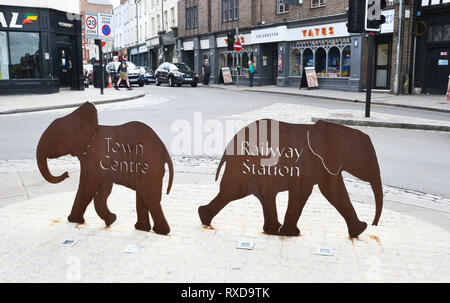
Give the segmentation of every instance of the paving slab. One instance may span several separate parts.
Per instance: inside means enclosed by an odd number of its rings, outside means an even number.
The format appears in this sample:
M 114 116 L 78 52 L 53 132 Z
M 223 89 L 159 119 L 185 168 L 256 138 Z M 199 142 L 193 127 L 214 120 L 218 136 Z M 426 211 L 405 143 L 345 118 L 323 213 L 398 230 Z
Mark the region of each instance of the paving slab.
M 175 184 L 170 195 L 163 195 L 162 205 L 172 232 L 166 236 L 134 230 L 136 218 L 134 192 L 122 187 L 115 187 L 108 201 L 109 208 L 118 215 L 117 221 L 110 227 L 106 229 L 90 204 L 85 216 L 86 224 L 78 225 L 67 222 L 66 217 L 70 211 L 75 193 L 71 192 L 45 196 L 8 206 L 0 209 L 0 228 L 8 231 L 0 235 L 0 281 L 7 282 L 258 282 L 448 282 L 450 278 L 450 234 L 441 228 L 404 214 L 385 209 L 378 227 L 371 226 L 357 239 L 349 240 L 345 223 L 338 213 L 315 189 L 303 212 L 299 225 L 302 235 L 298 237 L 281 237 L 262 234 L 263 218 L 259 203 L 254 196 L 230 203 L 213 221 L 214 229 L 205 229 L 200 223 L 197 213 L 198 206 L 208 203 L 217 192 L 218 184 L 210 182 Z M 356 211 L 362 220 L 371 221 L 375 211 L 373 205 L 355 202 Z M 253 250 L 236 249 L 237 242 L 244 239 L 256 242 Z M 282 192 L 277 198 L 280 220 L 283 215 L 282 210 L 286 208 L 287 194 Z M 333 255 L 325 256 L 316 254 L 317 248 L 333 248 Z M 139 250 L 134 253 L 123 252 L 128 245 L 139 245 Z M 62 246 L 64 239 L 77 240 L 74 246 Z

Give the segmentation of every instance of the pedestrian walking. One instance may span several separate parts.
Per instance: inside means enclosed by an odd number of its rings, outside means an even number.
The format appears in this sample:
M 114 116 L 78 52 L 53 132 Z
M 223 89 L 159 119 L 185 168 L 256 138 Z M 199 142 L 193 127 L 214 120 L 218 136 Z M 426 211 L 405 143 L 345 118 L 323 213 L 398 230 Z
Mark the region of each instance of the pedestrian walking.
M 122 80 L 126 81 L 126 82 L 128 89 L 129 90 L 133 90 L 130 85 L 127 73 L 127 69 L 128 67 L 127 62 L 126 60 L 122 60 L 120 65 L 119 66 L 118 70 L 119 74 L 119 79 L 116 84 L 115 88 L 116 90 L 120 90 L 119 87 Z
M 210 70 L 209 59 L 207 58 L 205 58 L 205 62 L 202 67 L 203 80 L 203 84 L 205 85 L 209 85 L 210 75 L 211 71 Z
M 255 71 L 254 66 L 251 60 L 248 61 L 249 71 L 248 69 L 249 75 L 249 86 L 252 87 L 253 85 L 253 76 Z

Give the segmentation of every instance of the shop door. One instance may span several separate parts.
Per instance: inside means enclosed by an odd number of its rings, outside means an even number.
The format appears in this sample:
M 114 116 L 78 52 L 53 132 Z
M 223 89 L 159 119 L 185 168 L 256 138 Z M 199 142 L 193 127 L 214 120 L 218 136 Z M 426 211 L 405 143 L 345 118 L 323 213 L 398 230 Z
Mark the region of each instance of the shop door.
M 278 49 L 276 48 L 272 50 L 270 58 L 270 66 L 271 80 L 271 84 L 276 85 L 277 80 L 278 66 L 277 68 L 278 54 Z M 277 48 L 277 45 L 276 46 Z
M 390 43 L 386 42 L 387 43 L 380 43 L 376 45 L 375 71 L 375 88 L 380 89 L 389 89 L 390 79 L 390 63 L 391 59 L 390 56 L 391 50 Z
M 72 78 L 72 69 L 73 65 L 72 64 L 71 47 L 67 46 L 63 46 L 65 47 L 59 47 L 58 50 L 59 61 L 58 62 L 58 70 L 60 85 L 60 87 L 66 87 L 71 86 Z
M 449 58 L 450 46 L 448 45 L 446 46 L 430 48 L 427 51 L 427 77 L 428 81 L 427 86 L 427 93 L 436 94 L 445 94 L 447 90 L 450 72 Z

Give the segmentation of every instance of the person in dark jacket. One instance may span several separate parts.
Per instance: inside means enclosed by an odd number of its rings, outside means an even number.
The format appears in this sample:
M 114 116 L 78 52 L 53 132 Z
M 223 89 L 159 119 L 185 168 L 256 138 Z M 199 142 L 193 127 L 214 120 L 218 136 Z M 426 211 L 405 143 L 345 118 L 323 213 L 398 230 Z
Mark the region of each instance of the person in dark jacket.
M 209 81 L 211 72 L 209 63 L 209 59 L 207 58 L 206 57 L 204 65 L 202 66 L 203 80 L 203 84 L 205 85 L 209 85 Z

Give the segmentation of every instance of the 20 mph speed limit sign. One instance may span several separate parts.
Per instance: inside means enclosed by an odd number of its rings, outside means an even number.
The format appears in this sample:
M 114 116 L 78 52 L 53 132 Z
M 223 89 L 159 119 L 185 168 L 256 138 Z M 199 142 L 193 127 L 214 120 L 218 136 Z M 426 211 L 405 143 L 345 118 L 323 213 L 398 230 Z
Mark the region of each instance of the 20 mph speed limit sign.
M 85 15 L 85 25 L 84 23 L 85 29 L 85 37 L 89 39 L 98 39 L 98 14 L 96 13 L 86 12 Z

